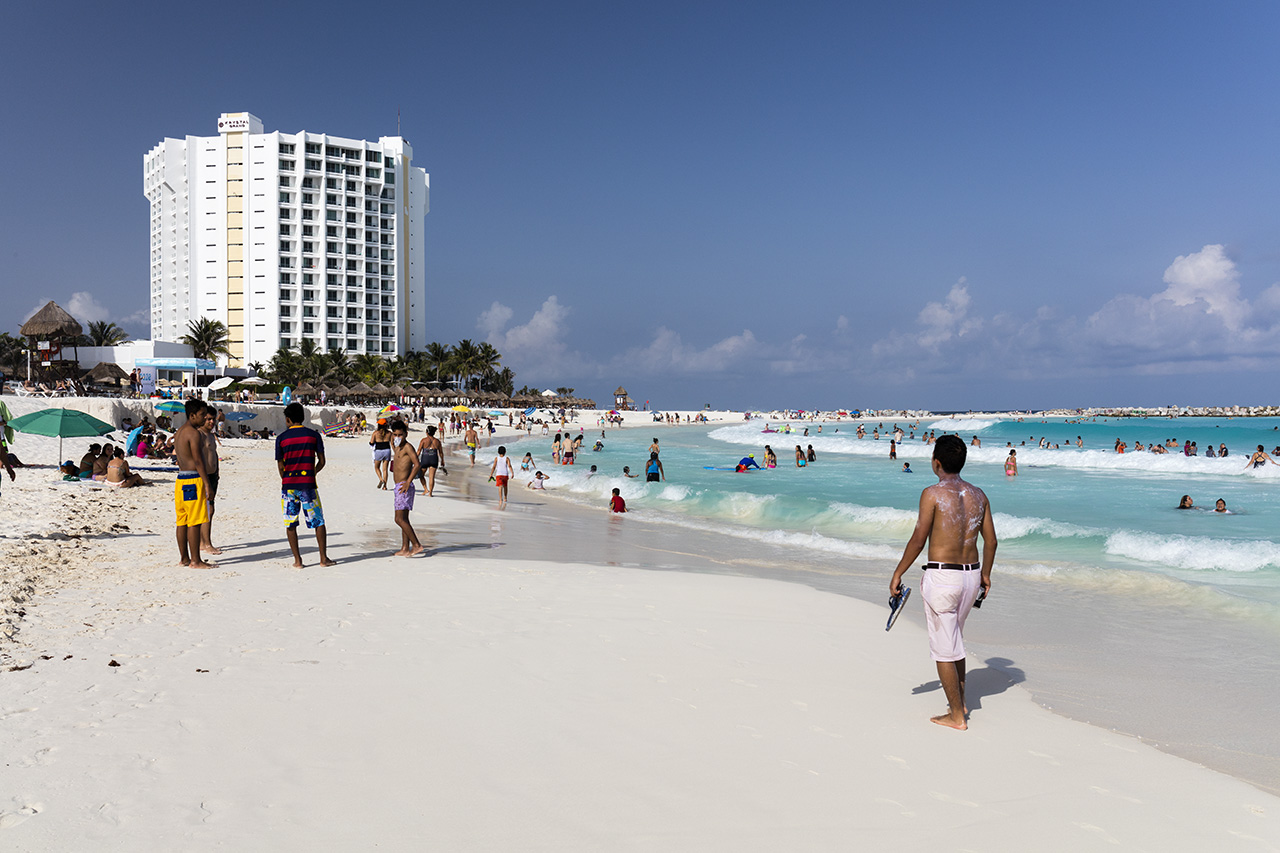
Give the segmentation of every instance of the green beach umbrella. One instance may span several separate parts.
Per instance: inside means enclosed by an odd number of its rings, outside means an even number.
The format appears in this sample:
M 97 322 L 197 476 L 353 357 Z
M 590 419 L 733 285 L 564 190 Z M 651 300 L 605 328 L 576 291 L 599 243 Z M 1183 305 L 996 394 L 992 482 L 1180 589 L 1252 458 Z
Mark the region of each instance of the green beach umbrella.
M 185 404 L 181 402 L 173 400 L 167 400 L 155 405 L 156 410 L 174 413 L 175 412 L 185 412 Z
M 62 458 L 62 439 L 66 437 L 78 437 L 101 436 L 115 431 L 116 427 L 79 410 L 59 408 L 50 408 L 27 414 L 14 419 L 8 423 L 13 429 L 24 433 L 49 437 L 57 436 L 60 440 L 58 458 L 60 465 Z

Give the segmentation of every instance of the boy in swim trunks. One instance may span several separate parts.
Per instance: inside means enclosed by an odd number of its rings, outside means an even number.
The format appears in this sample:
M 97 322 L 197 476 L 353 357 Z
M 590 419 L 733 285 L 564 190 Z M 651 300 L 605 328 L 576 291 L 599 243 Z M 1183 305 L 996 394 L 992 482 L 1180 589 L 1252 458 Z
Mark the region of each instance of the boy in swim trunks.
M 464 440 L 469 452 L 470 462 L 471 466 L 475 466 L 475 456 L 478 443 L 478 435 L 473 427 L 469 422 L 464 436 Z
M 962 730 L 967 729 L 965 698 L 965 654 L 962 632 L 968 614 L 980 594 L 985 597 L 991 587 L 991 572 L 997 545 L 991 508 L 984 492 L 960 478 L 967 450 L 959 436 L 945 435 L 935 443 L 931 465 L 940 482 L 922 491 L 916 527 L 889 582 L 891 595 L 899 594 L 902 578 L 928 542 L 928 561 L 921 584 L 931 653 L 949 705 L 948 712 L 931 718 L 936 724 Z M 980 533 L 984 542 L 980 564 L 978 556 L 977 539 Z
M 505 507 L 507 501 L 509 480 L 515 473 L 510 459 L 506 455 L 506 447 L 501 445 L 498 449 L 498 454 L 491 467 L 491 480 L 495 481 L 499 494 L 499 501 L 498 505 L 500 509 Z
M 415 496 L 414 480 L 419 476 L 421 470 L 417 453 L 407 439 L 408 427 L 401 419 L 391 421 L 389 433 L 394 456 L 391 465 L 394 482 L 394 520 L 402 533 L 402 548 L 394 554 L 407 557 L 417 555 L 424 550 L 409 519 L 409 513 L 413 508 Z

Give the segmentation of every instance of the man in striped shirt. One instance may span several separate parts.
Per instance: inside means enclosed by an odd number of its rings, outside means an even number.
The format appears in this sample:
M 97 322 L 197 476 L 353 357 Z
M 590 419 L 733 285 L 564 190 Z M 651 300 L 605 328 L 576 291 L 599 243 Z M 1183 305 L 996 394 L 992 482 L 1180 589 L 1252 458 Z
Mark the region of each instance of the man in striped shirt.
M 306 417 L 302 404 L 294 402 L 285 407 L 286 429 L 277 436 L 275 453 L 282 484 L 282 511 L 288 539 L 294 559 L 294 568 L 303 568 L 296 528 L 300 519 L 304 519 L 307 527 L 316 531 L 321 566 L 336 565 L 327 557 L 325 522 L 316 484 L 316 476 L 325 466 L 324 446 L 320 433 L 301 424 Z

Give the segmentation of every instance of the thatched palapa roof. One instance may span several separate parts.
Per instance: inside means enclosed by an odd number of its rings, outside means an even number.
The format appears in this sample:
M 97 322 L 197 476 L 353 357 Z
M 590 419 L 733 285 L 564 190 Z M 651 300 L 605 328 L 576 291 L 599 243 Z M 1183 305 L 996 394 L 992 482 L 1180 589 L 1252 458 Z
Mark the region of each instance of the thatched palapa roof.
M 53 301 L 49 302 L 33 315 L 20 329 L 20 335 L 31 337 L 72 337 L 81 335 L 83 331 L 81 324 Z
M 101 362 L 83 376 L 82 380 L 86 382 L 97 383 L 112 381 L 120 382 L 129 380 L 129 375 L 117 364 L 113 362 Z

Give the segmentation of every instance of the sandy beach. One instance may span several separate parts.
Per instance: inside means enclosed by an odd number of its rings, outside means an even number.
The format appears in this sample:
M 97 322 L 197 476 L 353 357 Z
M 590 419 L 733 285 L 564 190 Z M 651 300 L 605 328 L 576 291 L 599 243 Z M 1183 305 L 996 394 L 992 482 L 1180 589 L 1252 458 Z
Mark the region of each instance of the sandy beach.
M 566 506 L 516 484 L 508 512 L 497 512 L 491 488 L 455 455 L 432 500 L 420 496 L 413 517 L 428 556 L 400 559 L 389 494 L 375 490 L 366 442 L 357 438 L 328 440 L 329 464 L 319 478 L 335 568 L 317 567 L 313 535 L 301 533 L 306 569 L 294 570 L 279 519 L 279 483 L 269 441 L 225 442 L 214 541 L 225 549 L 216 569 L 200 572 L 177 566 L 170 471 L 141 472 L 157 484 L 118 492 L 56 481 L 51 468 L 26 469 L 0 495 L 0 580 L 5 612 L 0 646 L 0 745 L 6 758 L 0 794 L 0 848 L 17 851 L 177 849 L 296 850 L 844 850 L 876 845 L 909 850 L 1280 850 L 1280 798 L 1127 737 L 1040 708 L 1001 661 L 970 659 L 970 730 L 960 734 L 928 723 L 944 706 L 921 627 L 905 619 L 886 635 L 887 609 L 798 584 L 696 572 L 714 559 L 694 532 L 655 560 L 605 550 L 639 519 L 598 515 L 605 545 L 586 550 L 553 534 Z M 50 441 L 22 436 L 14 450 L 40 463 Z M 545 521 L 547 537 L 518 537 L 512 519 Z M 647 572 L 632 562 L 689 570 Z

